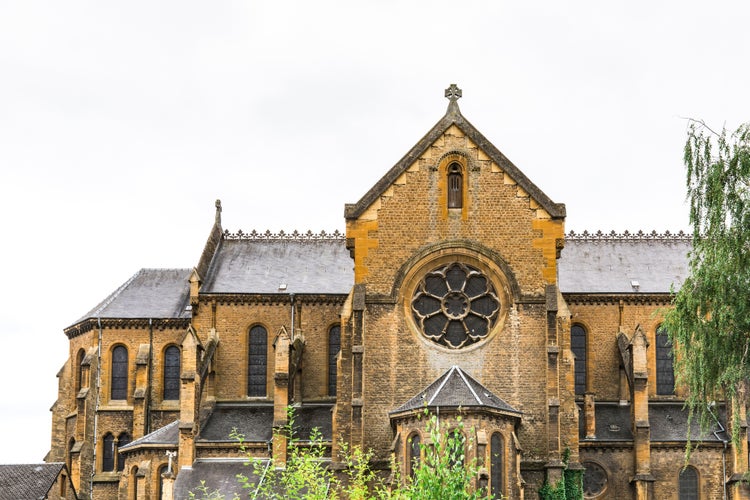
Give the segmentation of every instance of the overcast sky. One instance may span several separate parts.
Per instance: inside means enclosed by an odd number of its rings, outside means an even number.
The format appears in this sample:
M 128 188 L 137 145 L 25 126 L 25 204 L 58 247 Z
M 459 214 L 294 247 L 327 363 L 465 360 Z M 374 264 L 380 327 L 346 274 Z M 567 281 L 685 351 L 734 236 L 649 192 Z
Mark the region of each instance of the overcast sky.
M 703 119 L 715 127 L 733 128 L 750 119 L 749 6 L 746 2 L 514 2 L 434 1 L 104 2 L 0 0 L 0 203 L 2 276 L 0 322 L 3 362 L 0 367 L 0 463 L 41 462 L 49 448 L 52 405 L 57 395 L 56 374 L 66 360 L 69 345 L 62 331 L 142 267 L 191 267 L 196 264 L 214 218 L 214 199 L 222 199 L 224 227 L 233 230 L 344 230 L 343 204 L 355 202 L 442 117 L 448 104 L 442 93 L 451 82 L 462 88 L 461 112 L 555 202 L 567 203 L 567 230 L 686 230 L 682 157 L 687 117 Z

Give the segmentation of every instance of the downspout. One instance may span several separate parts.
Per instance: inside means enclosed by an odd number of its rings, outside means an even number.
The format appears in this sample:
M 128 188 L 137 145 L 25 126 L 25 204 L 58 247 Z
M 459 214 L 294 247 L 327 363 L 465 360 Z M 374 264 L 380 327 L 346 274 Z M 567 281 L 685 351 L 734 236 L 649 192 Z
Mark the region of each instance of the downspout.
M 292 344 L 293 343 L 295 339 L 295 297 L 294 293 L 290 293 L 291 313 L 291 331 L 290 336 Z
M 97 462 L 98 434 L 98 417 L 100 402 L 101 371 L 102 351 L 102 341 L 103 331 L 100 317 L 97 318 L 98 334 L 97 359 L 96 395 L 96 400 L 94 412 L 94 426 L 93 449 L 92 470 L 90 476 L 89 493 L 93 499 L 93 479 L 96 472 Z
M 152 318 L 149 318 L 149 352 L 148 361 L 147 384 L 145 399 L 145 421 L 144 436 L 150 434 L 151 410 L 150 400 L 152 387 L 153 365 L 153 323 Z
M 726 430 L 711 409 L 711 405 L 707 405 L 707 410 L 714 420 L 719 430 L 713 432 L 714 436 L 723 443 L 722 459 L 723 495 L 723 500 L 727 500 L 727 490 L 726 465 L 726 454 L 728 445 L 728 441 L 720 437 L 718 433 L 725 433 Z

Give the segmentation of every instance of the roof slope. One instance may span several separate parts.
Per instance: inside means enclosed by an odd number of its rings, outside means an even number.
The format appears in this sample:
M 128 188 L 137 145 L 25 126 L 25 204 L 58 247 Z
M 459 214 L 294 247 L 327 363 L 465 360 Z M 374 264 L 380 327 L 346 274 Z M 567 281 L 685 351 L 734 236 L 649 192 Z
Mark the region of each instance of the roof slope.
M 491 392 L 481 384 L 457 366 L 453 366 L 444 374 L 415 396 L 400 407 L 390 413 L 391 414 L 437 407 L 445 408 L 450 407 L 474 408 L 479 407 L 490 408 L 519 415 L 523 413 L 515 409 Z
M 91 318 L 190 318 L 190 312 L 185 310 L 189 302 L 189 283 L 190 269 L 141 269 L 99 304 L 75 323 Z
M 334 236 L 317 238 L 313 235 L 290 238 L 252 238 L 224 239 L 214 255 L 200 293 L 234 293 L 255 294 L 288 293 L 311 294 L 347 294 L 353 285 L 353 264 L 342 237 Z M 286 283 L 285 290 L 279 287 Z
M 421 156 L 428 150 L 431 145 L 454 124 L 494 162 L 554 218 L 565 218 L 565 205 L 555 203 L 530 180 L 462 115 L 455 100 L 451 100 L 445 116 L 399 161 L 355 204 L 347 204 L 345 208 L 345 218 L 350 219 L 356 219 L 376 200 L 385 192 L 387 188 Z
M 142 446 L 155 445 L 174 446 L 178 446 L 179 430 L 179 420 L 176 420 L 138 439 L 118 448 L 121 452 Z
M 559 273 L 558 277 L 560 290 L 564 293 L 668 293 L 673 284 L 677 290 L 688 274 L 688 254 L 691 248 L 690 238 L 679 235 L 655 235 L 614 235 L 595 237 L 567 235 L 564 248 L 558 263 Z M 633 282 L 639 285 L 635 288 Z
M 42 464 L 24 464 L 0 465 L 0 500 L 29 500 L 44 499 L 63 468 L 64 463 L 46 463 Z

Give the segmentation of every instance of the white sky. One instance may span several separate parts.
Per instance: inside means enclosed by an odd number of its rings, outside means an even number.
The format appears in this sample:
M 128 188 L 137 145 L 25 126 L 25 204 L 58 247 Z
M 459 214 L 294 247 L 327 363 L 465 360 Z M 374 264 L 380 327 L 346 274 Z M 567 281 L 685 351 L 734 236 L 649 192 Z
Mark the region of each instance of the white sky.
M 568 230 L 687 229 L 682 153 L 687 117 L 704 119 L 715 127 L 733 128 L 750 118 L 750 68 L 748 64 L 750 4 L 743 2 L 648 2 L 306 1 L 232 2 L 160 1 L 102 2 L 0 1 L 0 224 L 1 233 L 0 340 L 3 351 L 0 379 L 0 463 L 41 462 L 50 445 L 50 407 L 56 399 L 56 374 L 67 357 L 67 341 L 62 331 L 142 267 L 191 267 L 196 264 L 214 217 L 214 199 L 222 199 L 225 229 L 343 230 L 343 204 L 355 202 L 442 117 L 448 104 L 442 93 L 451 82 L 462 88 L 461 112 L 554 201 L 568 204 Z

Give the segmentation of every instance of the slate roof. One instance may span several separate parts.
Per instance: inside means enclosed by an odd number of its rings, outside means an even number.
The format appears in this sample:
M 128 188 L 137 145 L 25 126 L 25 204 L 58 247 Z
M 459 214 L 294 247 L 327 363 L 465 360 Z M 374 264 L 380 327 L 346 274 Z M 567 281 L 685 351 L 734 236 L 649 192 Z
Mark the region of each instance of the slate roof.
M 196 459 L 191 467 L 183 467 L 178 473 L 174 486 L 174 499 L 188 499 L 190 491 L 200 497 L 198 489 L 203 481 L 209 492 L 217 490 L 223 494 L 223 498 L 232 498 L 235 494 L 240 498 L 247 498 L 248 490 L 243 488 L 236 478 L 239 473 L 247 476 L 250 484 L 258 484 L 260 477 L 254 474 L 254 469 L 252 465 L 246 465 L 247 461 L 241 458 L 229 459 Z M 269 463 L 266 459 L 263 464 Z
M 453 366 L 444 374 L 415 396 L 398 408 L 390 413 L 395 414 L 435 407 L 448 408 L 489 408 L 519 415 L 523 413 L 515 409 L 491 392 L 481 384 L 457 366 Z
M 42 464 L 24 464 L 0 465 L 0 500 L 31 500 L 44 499 L 64 467 L 64 463 L 46 463 Z
M 687 442 L 687 421 L 688 413 L 681 402 L 670 403 L 652 402 L 649 406 L 650 437 L 652 442 Z M 630 418 L 630 405 L 620 405 L 616 403 L 597 403 L 595 407 L 596 429 L 596 441 L 632 441 L 633 437 Z M 691 424 L 691 437 L 692 441 L 717 442 L 728 438 L 726 434 L 717 424 L 708 434 L 702 434 L 696 417 Z M 584 421 L 582 411 L 579 411 L 579 430 L 581 439 L 585 441 Z M 726 422 L 725 414 L 723 410 L 716 414 L 720 422 Z M 718 433 L 720 437 L 715 436 L 714 431 Z
M 139 271 L 99 304 L 77 321 L 77 323 L 90 318 L 190 318 L 190 311 L 185 309 L 189 303 L 189 285 L 190 269 L 144 269 Z
M 342 238 L 325 239 L 223 239 L 213 258 L 201 288 L 201 293 L 282 294 L 348 294 L 353 284 L 353 262 Z M 285 290 L 278 289 L 281 283 L 288 285 Z
M 673 238 L 655 239 L 647 238 L 627 239 L 623 238 L 599 239 L 583 239 L 567 238 L 559 262 L 559 284 L 561 293 L 668 293 L 673 284 L 677 290 L 688 273 L 688 253 L 691 247 L 690 239 L 684 238 Z M 637 291 L 632 287 L 631 281 L 637 281 L 640 285 Z
M 246 442 L 266 442 L 271 440 L 273 424 L 273 406 L 269 404 L 241 403 L 218 403 L 203 426 L 197 440 L 199 442 L 230 442 L 234 440 L 229 436 L 234 428 L 243 436 Z M 324 440 L 332 440 L 332 404 L 305 404 L 295 409 L 295 429 L 297 437 L 301 440 L 308 440 L 313 428 L 318 428 Z
M 178 446 L 179 431 L 179 421 L 177 420 L 168 424 L 155 431 L 152 432 L 119 448 L 119 450 L 124 451 L 146 445 L 155 445 Z

